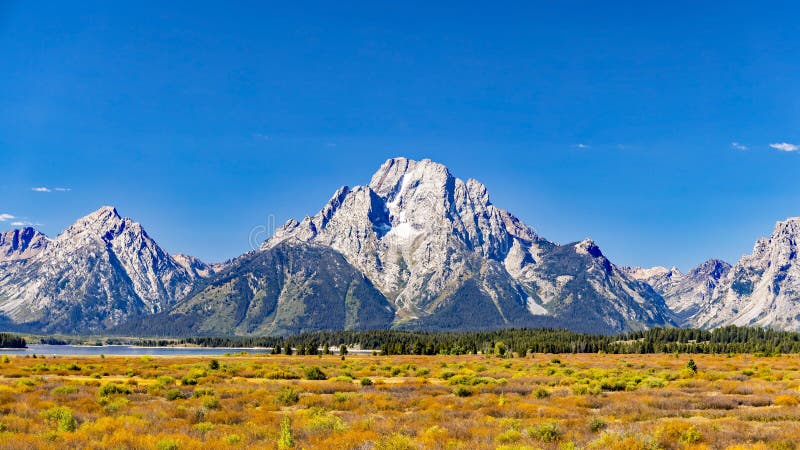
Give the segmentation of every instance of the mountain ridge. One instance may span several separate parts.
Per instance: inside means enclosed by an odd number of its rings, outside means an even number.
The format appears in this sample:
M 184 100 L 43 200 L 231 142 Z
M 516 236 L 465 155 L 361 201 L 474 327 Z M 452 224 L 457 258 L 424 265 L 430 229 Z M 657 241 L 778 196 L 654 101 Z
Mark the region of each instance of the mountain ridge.
M 438 162 L 397 157 L 385 161 L 364 185 L 340 186 L 317 213 L 299 220 L 289 219 L 256 250 L 220 264 L 210 264 L 185 254 L 170 255 L 155 242 L 138 222 L 120 216 L 115 207 L 105 206 L 77 220 L 52 240 L 31 227 L 0 233 L 0 319 L 27 330 L 71 332 L 103 332 L 109 330 L 180 330 L 185 333 L 286 334 L 327 329 L 365 329 L 370 327 L 440 331 L 478 330 L 494 328 L 558 326 L 584 332 L 618 333 L 660 326 L 693 326 L 709 328 L 730 324 L 800 330 L 800 265 L 797 261 L 797 244 L 800 240 L 800 217 L 777 222 L 771 237 L 759 239 L 752 252 L 734 265 L 713 258 L 684 273 L 673 267 L 620 267 L 611 262 L 590 238 L 562 245 L 545 239 L 513 214 L 492 204 L 487 187 L 471 177 L 463 181 Z
M 0 274 L 0 311 L 24 329 L 66 332 L 88 332 L 101 331 L 141 314 L 151 314 L 165 309 L 189 292 L 195 276 L 175 261 L 157 245 L 138 222 L 120 216 L 114 207 L 105 206 L 80 218 L 56 237 L 48 241 L 46 248 L 24 262 L 3 270 Z

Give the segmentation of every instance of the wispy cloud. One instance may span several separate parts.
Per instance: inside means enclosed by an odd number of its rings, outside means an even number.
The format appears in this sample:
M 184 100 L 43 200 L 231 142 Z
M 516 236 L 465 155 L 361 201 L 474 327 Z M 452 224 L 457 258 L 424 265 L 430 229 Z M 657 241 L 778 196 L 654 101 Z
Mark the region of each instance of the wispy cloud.
M 268 141 L 272 140 L 272 137 L 269 135 L 262 133 L 254 133 L 252 137 L 258 140 L 263 140 Z
M 783 142 L 781 143 L 773 143 L 769 145 L 771 148 L 782 151 L 787 152 L 794 152 L 800 150 L 800 146 L 794 144 Z
M 737 150 L 744 151 L 748 150 L 748 147 L 745 145 L 738 142 L 732 142 L 731 145 L 732 148 Z
M 37 225 L 35 224 L 30 222 L 24 221 L 15 221 L 10 223 L 11 226 L 28 226 Z
M 580 143 L 578 144 L 576 144 L 575 147 L 581 149 L 587 149 L 591 148 L 591 146 L 586 144 Z
M 17 217 L 7 213 L 1 213 L 0 216 L 0 221 L 5 221 L 14 219 Z
M 71 188 L 59 187 L 52 188 L 48 187 L 41 186 L 39 187 L 33 187 L 31 191 L 44 193 L 59 192 L 69 192 L 72 190 Z

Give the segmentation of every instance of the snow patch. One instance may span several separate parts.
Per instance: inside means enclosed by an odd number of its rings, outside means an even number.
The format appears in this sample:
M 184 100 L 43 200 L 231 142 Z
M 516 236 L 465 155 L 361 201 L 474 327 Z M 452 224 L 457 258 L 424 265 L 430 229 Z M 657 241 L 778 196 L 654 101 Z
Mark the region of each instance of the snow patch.
M 547 315 L 550 313 L 544 307 L 536 303 L 532 296 L 527 298 L 526 306 L 529 312 L 533 315 Z
M 391 228 L 391 229 L 386 235 L 405 240 L 411 240 L 422 232 L 415 229 L 412 224 L 408 223 L 401 223 Z

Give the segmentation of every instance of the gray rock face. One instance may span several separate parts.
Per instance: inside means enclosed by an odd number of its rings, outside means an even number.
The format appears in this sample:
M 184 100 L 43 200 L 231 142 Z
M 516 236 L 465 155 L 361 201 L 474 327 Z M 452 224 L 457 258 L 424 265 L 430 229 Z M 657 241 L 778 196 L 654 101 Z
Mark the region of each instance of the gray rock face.
M 600 258 L 579 244 L 568 246 L 572 251 L 545 240 L 514 216 L 491 203 L 485 186 L 474 180 L 463 181 L 453 176 L 445 166 L 428 160 L 415 161 L 404 158 L 394 158 L 385 162 L 366 186 L 341 187 L 318 214 L 300 221 L 290 220 L 262 245 L 265 251 L 288 239 L 328 246 L 342 253 L 348 261 L 364 273 L 397 309 L 396 325 L 430 323 L 433 317 L 453 310 L 452 299 L 468 297 L 475 307 L 489 303 L 494 312 L 486 327 L 525 325 L 540 316 L 557 315 L 562 311 L 582 310 L 590 316 L 598 311 L 596 302 L 603 301 L 616 312 L 596 322 L 601 331 L 617 331 L 641 328 L 650 324 L 672 324 L 672 318 L 660 296 L 647 286 L 629 277 L 606 260 L 596 262 L 609 271 L 592 268 L 582 260 Z M 473 318 L 465 308 L 456 309 L 466 316 L 434 320 L 456 330 L 458 322 Z
M 46 248 L 49 242 L 48 238 L 43 234 L 31 227 L 13 230 L 0 233 L 0 265 L 11 262 L 23 261 L 31 258 L 35 256 Z
M 328 247 L 289 240 L 268 250 L 248 253 L 234 260 L 215 276 L 201 283 L 193 295 L 181 302 L 167 314 L 145 319 L 147 323 L 135 325 L 137 332 L 153 323 L 167 324 L 185 334 L 258 334 L 285 335 L 324 330 L 389 329 L 394 318 L 394 308 L 361 272 L 348 263 L 340 253 Z M 156 331 L 163 331 L 164 327 L 159 325 Z
M 15 323 L 38 331 L 51 332 L 99 331 L 133 317 L 165 310 L 188 293 L 197 275 L 181 265 L 155 243 L 138 223 L 120 216 L 113 207 L 104 207 L 80 219 L 23 264 L 14 266 L 0 273 L 0 311 Z
M 721 280 L 729 273 L 731 268 L 730 264 L 720 260 L 711 259 L 684 274 L 675 268 L 669 269 L 662 267 L 655 267 L 650 269 L 634 268 L 625 268 L 626 272 L 633 277 L 647 283 L 665 299 L 666 303 L 684 325 L 689 326 L 694 325 L 693 318 L 703 306 L 709 302 Z
M 698 310 L 690 319 L 690 323 L 696 326 L 711 328 L 724 325 L 753 325 L 785 330 L 800 331 L 800 261 L 798 261 L 798 247 L 800 243 L 800 218 L 791 218 L 776 224 L 771 237 L 759 239 L 756 243 L 752 254 L 744 256 L 719 282 L 709 300 L 701 304 Z
M 193 256 L 182 254 L 174 254 L 172 257 L 174 261 L 193 275 L 193 277 L 198 279 L 203 278 L 208 278 L 226 267 L 225 263 L 207 263 Z

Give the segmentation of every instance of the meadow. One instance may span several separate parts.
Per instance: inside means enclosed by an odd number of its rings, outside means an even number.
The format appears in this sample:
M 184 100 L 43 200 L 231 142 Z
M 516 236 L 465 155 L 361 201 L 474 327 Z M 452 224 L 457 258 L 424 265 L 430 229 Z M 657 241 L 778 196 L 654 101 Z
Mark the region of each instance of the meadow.
M 215 358 L 187 357 L 2 357 L 0 364 L 0 448 L 225 449 L 253 448 L 292 449 L 618 449 L 795 449 L 800 433 L 800 356 L 651 354 L 534 354 L 523 357 L 501 357 L 489 355 L 429 356 L 331 355 L 234 355 Z

